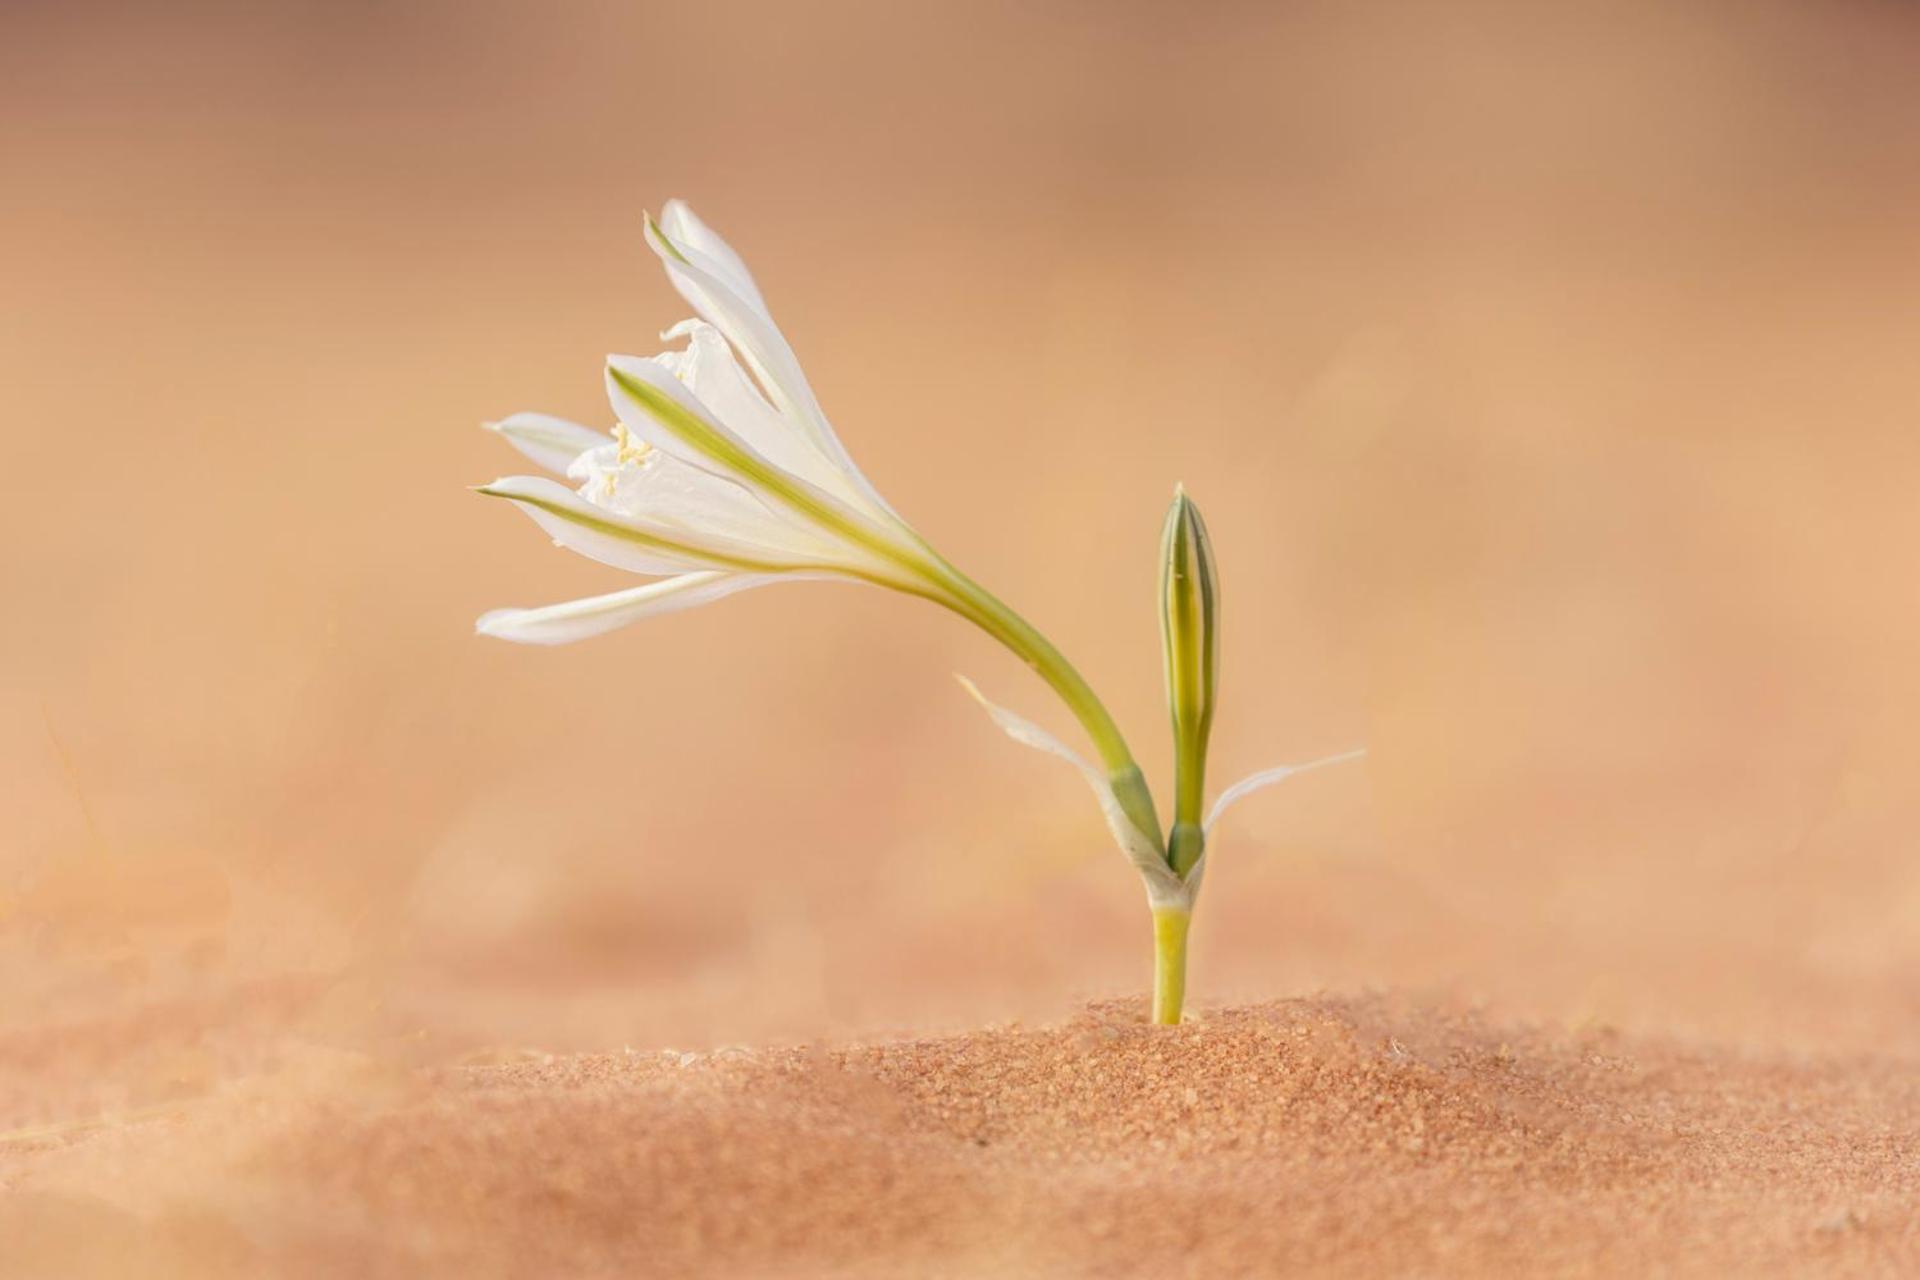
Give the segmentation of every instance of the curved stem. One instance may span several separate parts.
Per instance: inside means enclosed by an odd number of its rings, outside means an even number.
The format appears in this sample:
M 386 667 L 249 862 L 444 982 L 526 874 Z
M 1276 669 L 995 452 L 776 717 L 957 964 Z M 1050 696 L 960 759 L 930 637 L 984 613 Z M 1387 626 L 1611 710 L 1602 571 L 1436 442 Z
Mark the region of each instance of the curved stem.
M 1092 737 L 1128 816 L 1163 849 L 1164 843 L 1148 789 L 1116 723 L 1085 680 L 1045 637 L 980 585 L 955 568 L 903 524 L 899 527 L 913 545 L 899 545 L 870 521 L 774 465 L 670 393 L 610 363 L 607 372 L 609 380 L 676 437 L 719 465 L 723 473 L 756 492 L 771 496 L 812 523 L 931 582 L 937 590 L 927 594 L 988 631 L 1032 666 L 1060 695 Z M 649 233 L 685 264 L 677 248 L 649 222 Z M 633 531 L 620 529 L 620 537 L 638 538 Z
M 1050 641 L 1005 604 L 957 570 L 949 570 L 966 609 L 958 610 L 1022 658 L 1057 692 L 1089 734 L 1109 771 L 1135 764 L 1133 757 L 1117 724 L 1087 682 Z
M 946 590 L 929 593 L 929 597 L 977 625 L 1020 657 L 1055 690 L 1089 734 L 1108 772 L 1109 781 L 1124 811 L 1137 827 L 1163 849 L 1164 841 L 1149 787 L 1116 722 L 1084 678 L 1044 635 L 983 587 L 937 555 L 938 585 Z

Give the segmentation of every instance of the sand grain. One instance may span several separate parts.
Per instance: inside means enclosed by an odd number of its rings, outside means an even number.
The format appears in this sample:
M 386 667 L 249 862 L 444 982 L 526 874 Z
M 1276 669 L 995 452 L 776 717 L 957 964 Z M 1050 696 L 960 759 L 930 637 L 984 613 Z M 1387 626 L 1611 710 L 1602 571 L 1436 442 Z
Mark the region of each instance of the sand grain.
M 1497 1025 L 1468 1012 L 1375 997 L 1299 1000 L 1207 1014 L 1172 1032 L 1146 1026 L 1132 1004 L 1094 1005 L 1064 1025 L 875 1044 L 544 1058 L 418 1073 L 343 1070 L 323 1088 L 233 1095 L 165 1120 L 16 1148 L 7 1156 L 10 1235 L 71 1242 L 75 1215 L 99 1216 L 97 1275 L 133 1259 L 203 1275 L 214 1265 L 292 1275 L 999 1275 L 1074 1276 L 1494 1274 L 1907 1274 L 1920 1264 L 1913 1209 L 1920 1187 L 1920 1085 L 1900 1061 L 1756 1058 L 1617 1036 Z

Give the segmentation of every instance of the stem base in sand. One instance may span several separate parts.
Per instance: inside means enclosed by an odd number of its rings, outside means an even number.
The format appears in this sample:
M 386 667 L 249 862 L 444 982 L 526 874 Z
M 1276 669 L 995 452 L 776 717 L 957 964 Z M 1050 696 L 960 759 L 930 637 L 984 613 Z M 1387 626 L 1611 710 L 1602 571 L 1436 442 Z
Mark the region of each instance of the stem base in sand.
M 1191 921 L 1190 910 L 1161 906 L 1153 910 L 1155 963 L 1153 988 L 1152 1019 L 1157 1024 L 1176 1025 L 1181 1021 L 1185 990 L 1188 934 Z

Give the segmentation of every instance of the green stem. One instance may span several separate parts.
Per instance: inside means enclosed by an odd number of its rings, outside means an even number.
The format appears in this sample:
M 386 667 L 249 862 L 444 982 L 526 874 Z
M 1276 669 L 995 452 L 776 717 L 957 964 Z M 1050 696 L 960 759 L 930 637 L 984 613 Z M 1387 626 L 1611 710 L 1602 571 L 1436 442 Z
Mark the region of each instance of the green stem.
M 1152 1007 L 1152 1021 L 1162 1025 L 1177 1025 L 1181 1021 L 1185 990 L 1187 959 L 1187 942 L 1191 919 L 1190 910 L 1173 907 L 1158 907 L 1153 910 L 1155 955 Z

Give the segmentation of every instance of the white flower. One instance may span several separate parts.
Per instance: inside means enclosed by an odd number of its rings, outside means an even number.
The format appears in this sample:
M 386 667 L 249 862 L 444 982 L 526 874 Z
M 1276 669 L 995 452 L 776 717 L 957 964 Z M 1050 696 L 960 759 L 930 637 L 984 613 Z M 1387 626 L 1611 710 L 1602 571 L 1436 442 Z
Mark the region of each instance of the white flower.
M 480 632 L 520 642 L 554 644 L 598 635 L 638 619 L 715 600 L 741 590 L 789 579 L 835 577 L 883 585 L 933 601 L 974 623 L 1010 649 L 1052 686 L 1086 729 L 1106 767 L 1106 783 L 1141 838 L 1158 847 L 1161 836 L 1150 793 L 1118 727 L 1085 680 L 1042 634 L 930 548 L 880 496 L 842 447 L 739 255 L 677 200 L 645 232 L 674 286 L 699 315 L 662 335 L 686 346 L 649 358 L 609 356 L 605 384 L 618 423 L 611 435 L 546 415 L 522 412 L 492 426 L 529 458 L 573 483 L 528 476 L 506 477 L 479 490 L 512 501 L 563 546 L 611 566 L 657 579 L 638 588 L 543 607 L 494 610 L 478 620 Z
M 477 623 L 484 634 L 530 643 L 563 643 L 781 579 L 843 576 L 934 597 L 952 607 L 967 594 L 967 585 L 883 501 L 842 448 L 739 256 L 678 201 L 646 233 L 676 288 L 699 314 L 662 335 L 687 345 L 650 358 L 611 356 L 605 382 L 618 423 L 611 435 L 546 415 L 520 413 L 492 426 L 532 460 L 575 483 L 573 489 L 546 477 L 506 477 L 479 490 L 514 502 L 564 547 L 617 568 L 664 579 L 635 589 L 541 608 L 494 610 Z
M 563 546 L 602 563 L 657 579 L 641 587 L 543 607 L 493 610 L 478 621 L 478 631 L 519 642 L 556 644 L 600 634 L 644 617 L 702 604 L 745 589 L 785 580 L 833 577 L 876 583 L 930 600 L 971 621 L 1013 651 L 1051 685 L 1086 729 L 1107 769 L 1104 783 L 1141 841 L 1159 847 L 1161 836 L 1150 793 L 1116 723 L 1084 679 L 1041 633 L 929 547 L 883 500 L 842 447 L 739 255 L 676 200 L 645 231 L 676 289 L 699 314 L 662 335 L 686 346 L 649 358 L 609 356 L 605 384 L 618 423 L 610 435 L 548 415 L 520 413 L 491 426 L 533 461 L 573 482 L 524 475 L 497 480 L 479 491 L 509 499 Z

